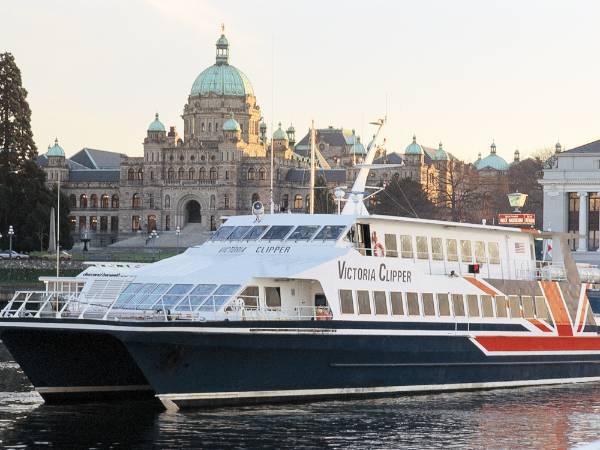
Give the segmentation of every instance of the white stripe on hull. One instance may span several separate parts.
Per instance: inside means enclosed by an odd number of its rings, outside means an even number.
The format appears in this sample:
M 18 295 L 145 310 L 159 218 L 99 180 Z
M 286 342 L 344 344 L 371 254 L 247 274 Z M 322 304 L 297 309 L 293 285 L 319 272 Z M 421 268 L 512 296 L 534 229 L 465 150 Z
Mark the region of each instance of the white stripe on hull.
M 206 402 L 222 400 L 228 401 L 260 399 L 264 400 L 280 398 L 303 398 L 354 395 L 436 392 L 443 391 L 471 390 L 512 387 L 595 382 L 600 381 L 600 377 L 581 377 L 577 378 L 547 379 L 468 383 L 421 385 L 352 388 L 311 389 L 295 390 L 253 391 L 229 392 L 160 394 L 156 395 L 167 409 L 180 409 L 176 402 Z
M 35 387 L 35 390 L 41 394 L 70 393 L 81 393 L 104 392 L 140 391 L 148 390 L 152 390 L 150 385 L 124 385 L 122 386 L 77 386 L 55 387 Z

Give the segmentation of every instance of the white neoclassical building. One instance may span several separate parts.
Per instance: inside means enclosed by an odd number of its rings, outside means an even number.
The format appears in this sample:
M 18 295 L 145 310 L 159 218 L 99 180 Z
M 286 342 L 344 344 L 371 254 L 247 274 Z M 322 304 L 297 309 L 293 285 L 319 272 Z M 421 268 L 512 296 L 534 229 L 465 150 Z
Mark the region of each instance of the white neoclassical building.
M 566 151 L 562 151 L 560 143 L 556 144 L 555 154 L 546 162 L 543 177 L 540 182 L 543 186 L 544 193 L 543 224 L 544 230 L 562 232 L 571 232 L 579 237 L 571 241 L 572 249 L 581 256 L 588 251 L 588 257 L 592 256 L 589 252 L 598 252 L 600 245 L 600 139 Z M 593 256 L 600 260 L 600 252 Z

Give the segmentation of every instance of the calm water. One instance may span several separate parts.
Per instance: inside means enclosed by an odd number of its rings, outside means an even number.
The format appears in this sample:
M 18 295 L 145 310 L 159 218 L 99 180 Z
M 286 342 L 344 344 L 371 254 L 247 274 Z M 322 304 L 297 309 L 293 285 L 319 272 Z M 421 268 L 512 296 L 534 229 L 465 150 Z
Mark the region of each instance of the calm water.
M 560 387 L 530 388 L 470 393 L 459 393 L 385 399 L 205 410 L 174 413 L 163 412 L 146 403 L 128 404 L 99 404 L 79 406 L 46 406 L 28 384 L 17 365 L 8 361 L 0 362 L 0 447 L 13 448 L 249 448 L 313 448 L 320 447 L 343 448 L 455 448 L 459 449 L 482 448 L 569 448 L 600 439 L 600 384 Z

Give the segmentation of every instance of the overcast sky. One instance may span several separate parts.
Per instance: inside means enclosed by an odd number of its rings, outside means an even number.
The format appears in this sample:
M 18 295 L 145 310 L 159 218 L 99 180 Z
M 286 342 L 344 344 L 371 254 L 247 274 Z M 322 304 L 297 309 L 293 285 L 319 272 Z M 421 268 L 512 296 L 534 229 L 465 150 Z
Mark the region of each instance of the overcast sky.
M 500 155 L 510 160 L 516 148 L 523 156 L 543 147 L 553 147 L 558 138 L 568 148 L 600 138 L 600 26 L 600 1 L 432 1 L 370 1 L 103 0 L 99 1 L 1 0 L 0 51 L 12 51 L 21 70 L 32 113 L 33 134 L 41 153 L 56 136 L 69 156 L 84 146 L 140 155 L 147 127 L 157 110 L 166 126 L 175 125 L 182 132 L 181 114 L 194 79 L 205 68 L 214 63 L 215 45 L 223 21 L 230 44 L 230 62 L 248 75 L 268 123 L 293 123 L 300 135 L 314 118 L 317 126 L 340 126 L 356 128 L 366 142 L 371 132 L 368 122 L 385 114 L 387 102 L 388 126 L 386 132 L 388 151 L 403 151 L 415 132 L 419 143 L 434 147 L 442 140 L 445 149 L 464 159 L 474 161 L 479 151 L 486 155 L 494 138 Z

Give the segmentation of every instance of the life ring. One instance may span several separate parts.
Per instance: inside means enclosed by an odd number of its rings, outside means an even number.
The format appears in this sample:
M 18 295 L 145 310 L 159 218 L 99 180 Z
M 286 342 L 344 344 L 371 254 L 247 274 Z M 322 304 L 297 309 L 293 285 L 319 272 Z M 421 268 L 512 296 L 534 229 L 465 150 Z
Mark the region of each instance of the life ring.
M 316 311 L 316 320 L 331 320 L 333 317 L 331 310 L 327 308 L 317 308 Z
M 381 257 L 385 256 L 385 250 L 382 244 L 380 243 L 376 243 L 374 246 L 374 255 L 377 256 L 381 256 Z

